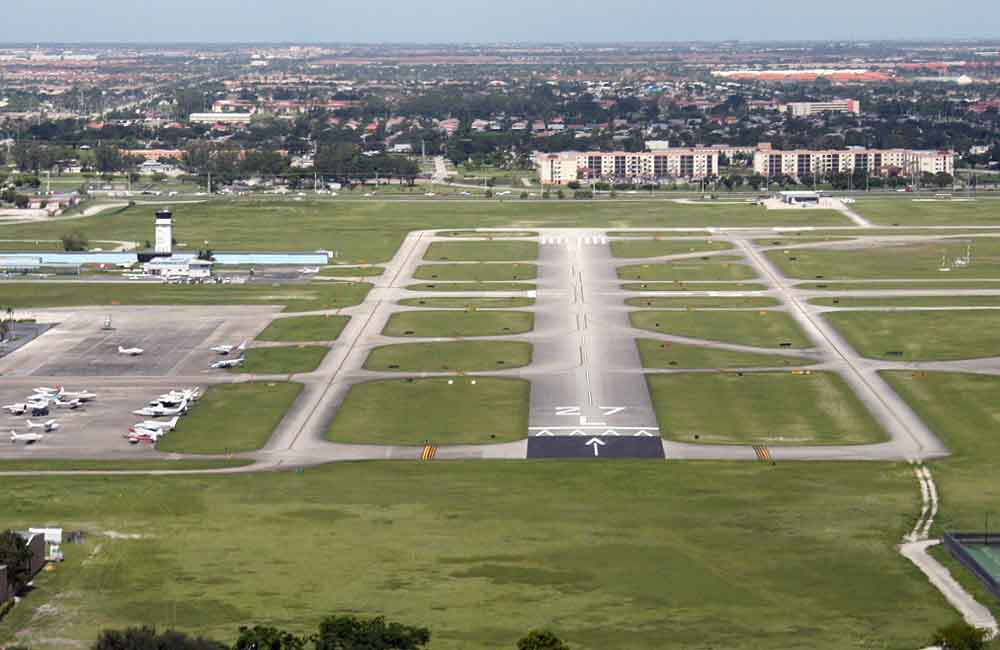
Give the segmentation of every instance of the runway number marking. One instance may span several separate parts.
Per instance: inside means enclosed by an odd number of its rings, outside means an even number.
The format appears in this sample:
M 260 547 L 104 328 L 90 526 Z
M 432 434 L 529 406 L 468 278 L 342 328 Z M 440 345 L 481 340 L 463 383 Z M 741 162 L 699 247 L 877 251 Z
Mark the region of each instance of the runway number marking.
M 580 407 L 576 406 L 570 406 L 568 407 L 556 407 L 555 410 L 557 416 L 580 416 Z
M 617 414 L 627 409 L 623 406 L 619 407 L 603 406 L 598 407 L 602 410 L 604 416 L 609 417 Z

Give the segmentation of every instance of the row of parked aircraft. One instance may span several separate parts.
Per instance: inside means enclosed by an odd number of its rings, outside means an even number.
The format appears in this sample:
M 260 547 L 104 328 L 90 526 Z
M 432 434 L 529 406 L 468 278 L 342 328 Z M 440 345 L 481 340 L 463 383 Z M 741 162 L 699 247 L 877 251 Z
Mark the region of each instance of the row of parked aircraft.
M 61 387 L 39 387 L 22 403 L 16 403 L 3 406 L 3 409 L 16 416 L 29 415 L 33 417 L 44 417 L 49 415 L 51 407 L 74 410 L 80 407 L 85 403 L 96 399 L 97 395 L 86 390 L 78 391 L 69 391 Z M 59 429 L 59 423 L 54 419 L 50 419 L 44 422 L 34 422 L 29 418 L 25 420 L 28 430 L 25 434 L 11 430 L 10 441 L 13 443 L 22 442 L 26 444 L 33 444 L 43 439 L 45 433 L 50 433 Z M 39 434 L 36 430 L 43 432 Z
M 188 389 L 176 390 L 163 394 L 151 401 L 144 407 L 133 412 L 134 414 L 149 418 L 156 418 L 169 417 L 168 421 L 161 421 L 154 419 L 148 419 L 133 425 L 125 436 L 130 444 L 137 444 L 141 442 L 155 443 L 164 435 L 175 428 L 181 416 L 185 415 L 192 404 L 200 398 L 201 392 L 197 387 Z

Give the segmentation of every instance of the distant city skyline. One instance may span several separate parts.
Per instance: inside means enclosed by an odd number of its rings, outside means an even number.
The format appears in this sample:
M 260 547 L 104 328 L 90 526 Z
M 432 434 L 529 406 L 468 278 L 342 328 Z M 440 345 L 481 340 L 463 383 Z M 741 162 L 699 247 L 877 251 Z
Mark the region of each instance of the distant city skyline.
M 498 3 L 487 0 L 440 0 L 432 4 L 377 0 L 359 4 L 342 0 L 300 0 L 294 4 L 262 0 L 249 9 L 247 0 L 177 1 L 162 4 L 136 3 L 132 0 L 102 0 L 97 3 L 81 3 L 77 0 L 35 0 L 7 11 L 0 27 L 0 43 L 167 42 L 356 43 L 581 42 L 768 40 L 801 40 L 1000 39 L 1000 13 L 995 0 L 968 0 L 952 7 L 928 0 L 888 0 L 881 2 L 854 0 L 817 4 L 777 0 L 760 3 L 736 2 L 694 3 L 671 0 L 621 0 L 615 3 L 584 0 L 568 5 L 519 0 Z

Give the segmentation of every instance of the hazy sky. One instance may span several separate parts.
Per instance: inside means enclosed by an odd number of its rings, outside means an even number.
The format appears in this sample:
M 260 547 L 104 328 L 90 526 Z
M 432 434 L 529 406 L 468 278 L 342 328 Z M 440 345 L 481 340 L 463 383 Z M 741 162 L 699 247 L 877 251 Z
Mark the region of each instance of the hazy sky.
M 186 41 L 411 42 L 552 41 L 623 41 L 819 39 L 1000 38 L 1000 2 L 996 0 L 962 0 L 956 3 L 933 0 L 586 0 L 551 2 L 540 0 L 93 0 L 7 0 L 0 26 L 0 42 Z

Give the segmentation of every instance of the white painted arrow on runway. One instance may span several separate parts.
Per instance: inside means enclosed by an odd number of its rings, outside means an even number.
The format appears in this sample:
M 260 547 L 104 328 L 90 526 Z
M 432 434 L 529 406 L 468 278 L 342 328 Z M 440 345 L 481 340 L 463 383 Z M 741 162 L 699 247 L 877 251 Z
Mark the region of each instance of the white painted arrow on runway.
M 589 446 L 593 446 L 594 457 L 599 457 L 599 446 L 605 446 L 606 443 L 596 437 L 592 438 L 585 444 Z
M 570 434 L 570 436 L 583 436 L 587 434 L 583 431 L 578 429 L 573 431 Z
M 644 430 L 641 430 L 634 434 L 637 437 L 653 437 L 653 435 L 648 432 Z
M 535 434 L 537 436 L 535 437 L 548 436 L 553 436 L 553 435 L 550 431 L 546 430 L 542 430 Z
M 603 434 L 600 435 L 605 436 L 619 436 L 619 434 L 617 431 L 609 429 L 610 430 L 606 430 Z

